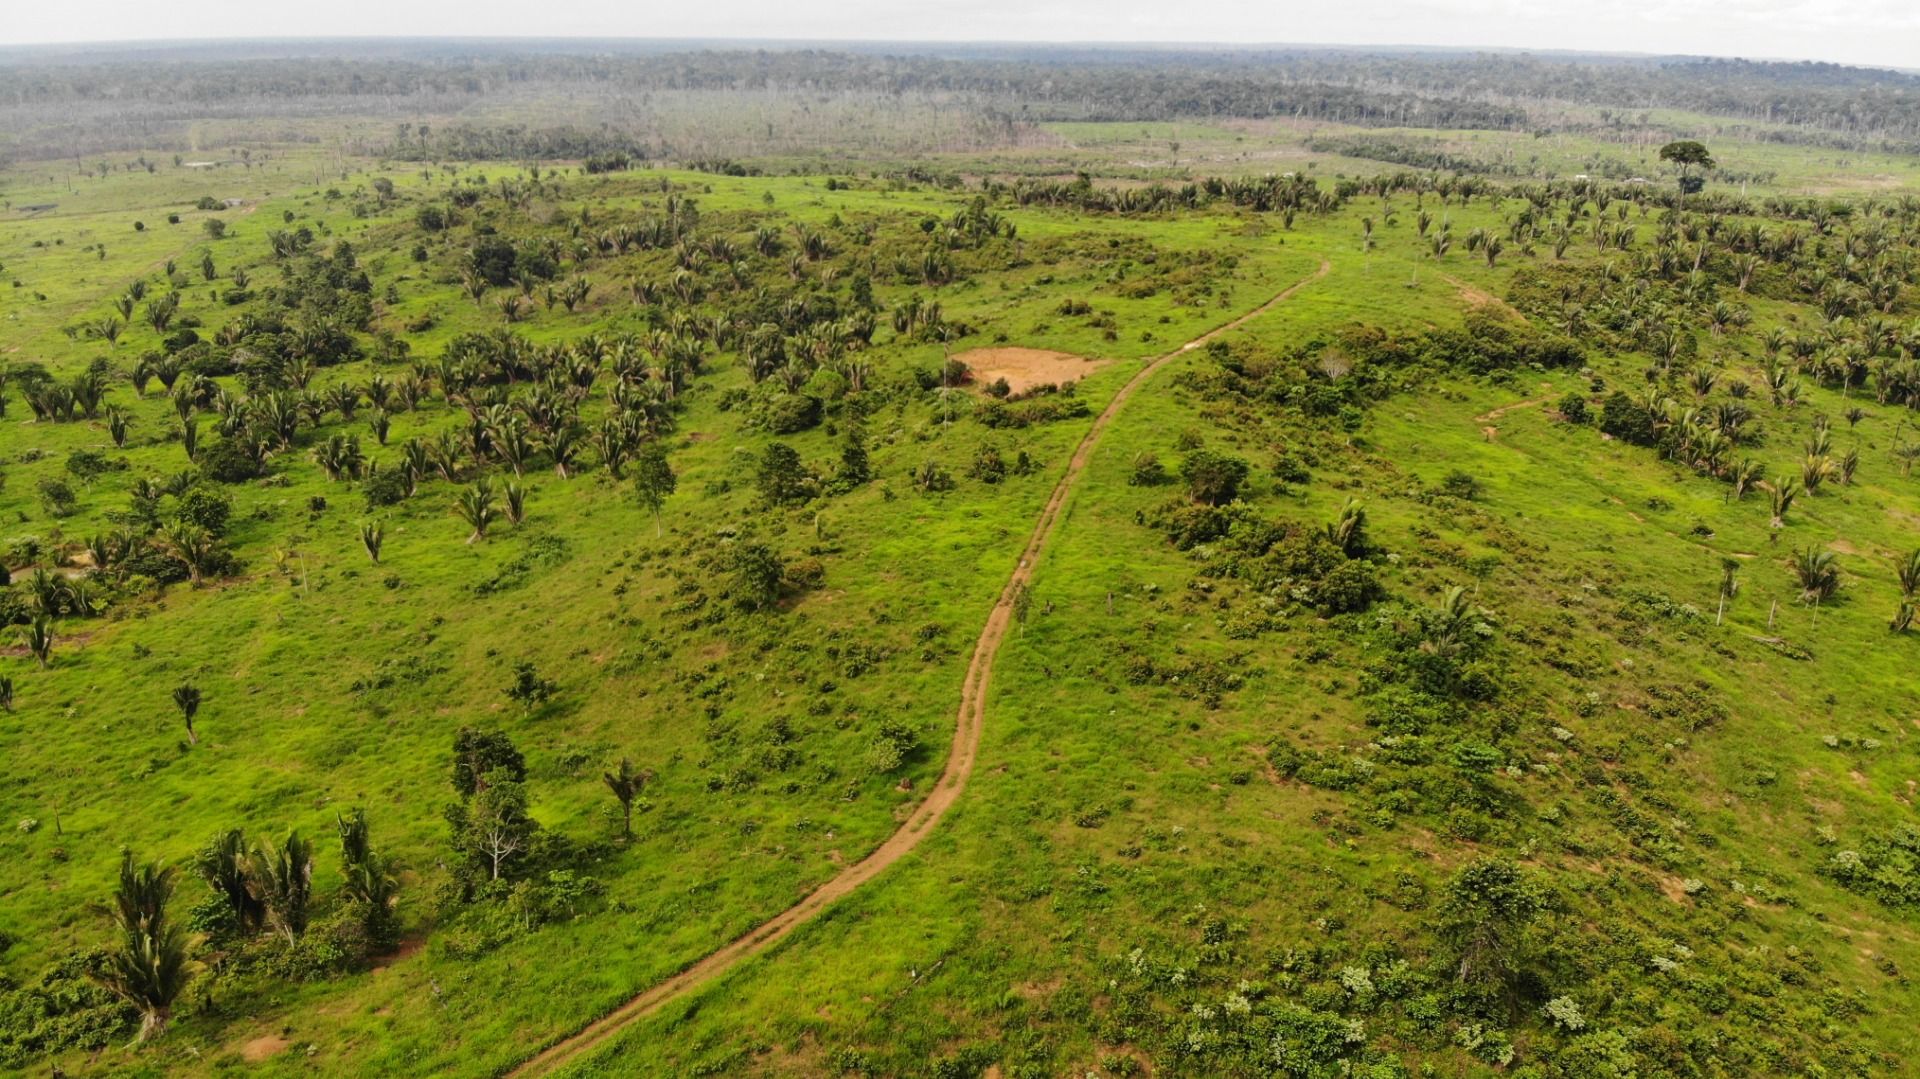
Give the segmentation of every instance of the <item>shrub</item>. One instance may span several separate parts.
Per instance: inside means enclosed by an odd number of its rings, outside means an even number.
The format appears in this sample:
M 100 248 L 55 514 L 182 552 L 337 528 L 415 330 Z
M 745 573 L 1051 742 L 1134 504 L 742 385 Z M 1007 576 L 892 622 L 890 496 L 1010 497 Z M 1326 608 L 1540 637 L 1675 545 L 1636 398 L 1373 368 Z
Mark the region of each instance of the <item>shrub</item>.
M 1474 476 L 1464 471 L 1456 469 L 1448 473 L 1443 479 L 1440 485 L 1441 492 L 1447 496 L 1464 500 L 1475 500 L 1483 490 L 1480 481 Z
M 1621 391 L 1617 391 L 1607 397 L 1603 403 L 1598 426 L 1602 432 L 1622 441 L 1644 446 L 1652 446 L 1656 440 L 1653 422 L 1646 410 Z
M 785 575 L 785 568 L 777 553 L 765 545 L 757 543 L 739 543 L 733 550 L 729 561 L 730 593 L 736 605 L 746 610 L 763 610 L 773 607 L 779 599 L 781 583 Z
M 1238 458 L 1205 450 L 1193 450 L 1182 464 L 1182 477 L 1186 482 L 1190 497 L 1197 502 L 1217 506 L 1234 501 L 1249 471 L 1248 463 Z
M 1129 484 L 1135 486 L 1157 486 L 1166 482 L 1169 478 L 1165 467 L 1153 453 L 1142 453 L 1134 459 L 1132 470 L 1129 476 Z
M 1582 424 L 1587 421 L 1589 414 L 1588 403 L 1584 395 L 1572 391 L 1560 399 L 1556 408 L 1568 423 Z
M 264 474 L 265 468 L 249 446 L 233 439 L 222 439 L 199 448 L 196 462 L 202 475 L 212 481 L 230 484 L 250 481 Z

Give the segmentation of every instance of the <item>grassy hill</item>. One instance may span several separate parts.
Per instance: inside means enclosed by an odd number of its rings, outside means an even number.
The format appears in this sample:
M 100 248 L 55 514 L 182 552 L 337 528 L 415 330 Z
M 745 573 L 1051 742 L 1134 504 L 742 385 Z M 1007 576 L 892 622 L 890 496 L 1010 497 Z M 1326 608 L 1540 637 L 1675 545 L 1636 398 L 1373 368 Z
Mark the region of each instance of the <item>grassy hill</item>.
M 21 170 L 7 197 L 60 206 L 0 222 L 9 420 L 0 436 L 12 647 L 4 764 L 5 1063 L 89 1073 L 499 1074 L 774 917 L 882 844 L 941 780 L 977 637 L 1002 597 L 1015 617 L 984 684 L 978 756 L 946 815 L 900 860 L 784 939 L 568 1058 L 577 1074 L 1769 1074 L 1894 1074 L 1915 1048 L 1905 1016 L 1916 953 L 1909 632 L 1892 632 L 1920 499 L 1910 475 L 1912 207 L 1700 199 L 1675 216 L 1664 189 L 1437 187 L 1426 174 L 1150 189 L 1043 183 L 950 188 L 906 176 L 736 177 L 686 171 L 404 167 L 283 152 L 241 169 L 120 171 L 68 194 Z M 201 963 L 160 1039 L 126 1049 L 134 1013 L 94 985 L 123 850 L 181 867 L 170 907 Z M 261 926 L 203 882 L 201 851 L 235 828 L 256 880 L 296 830 L 315 846 L 307 927 Z M 1007 402 L 948 357 L 991 346 L 1088 356 L 1070 387 Z M 360 808 L 396 904 L 356 902 L 335 833 Z M 626 828 L 605 776 L 624 759 L 647 776 Z M 675 479 L 655 514 L 635 487 L 657 451 Z M 1056 491 L 1064 499 L 1037 552 L 1028 543 Z M 483 538 L 460 500 L 492 507 Z

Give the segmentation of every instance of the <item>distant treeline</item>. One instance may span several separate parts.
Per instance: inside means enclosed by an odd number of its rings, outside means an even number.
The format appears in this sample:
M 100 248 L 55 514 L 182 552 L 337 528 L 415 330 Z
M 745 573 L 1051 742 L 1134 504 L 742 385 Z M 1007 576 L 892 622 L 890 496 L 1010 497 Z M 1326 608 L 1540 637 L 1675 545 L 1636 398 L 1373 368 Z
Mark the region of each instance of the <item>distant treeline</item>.
M 1323 49 L 1227 50 L 955 47 L 938 56 L 930 46 L 710 50 L 667 52 L 584 42 L 567 51 L 547 43 L 480 45 L 424 42 L 413 55 L 382 48 L 361 56 L 315 45 L 304 55 L 266 58 L 257 44 L 223 57 L 216 45 L 91 59 L 82 54 L 39 59 L 26 52 L 0 71 L 0 131 L 14 131 L 21 142 L 49 142 L 88 122 L 141 131 L 140 118 L 299 116 L 466 117 L 498 106 L 564 102 L 575 129 L 519 129 L 535 146 L 526 156 L 559 156 L 561 144 L 579 140 L 578 156 L 626 148 L 648 115 L 649 96 L 692 93 L 734 96 L 749 110 L 775 99 L 901 101 L 969 111 L 1007 130 L 1048 120 L 1139 121 L 1238 118 L 1286 118 L 1369 126 L 1529 130 L 1580 106 L 1629 111 L 1679 109 L 1718 115 L 1753 126 L 1758 136 L 1863 148 L 1920 143 L 1920 78 L 1900 73 L 1815 63 Z M 478 122 L 464 135 L 444 134 L 448 157 L 494 150 L 471 142 Z M 593 131 L 592 120 L 607 120 L 623 130 Z
M 631 135 L 608 128 L 589 130 L 569 126 L 533 127 L 522 124 L 477 125 L 464 123 L 451 125 L 403 124 L 387 152 L 397 159 L 415 161 L 460 160 L 529 160 L 584 159 L 590 172 L 621 171 L 646 158 L 644 152 L 636 146 Z

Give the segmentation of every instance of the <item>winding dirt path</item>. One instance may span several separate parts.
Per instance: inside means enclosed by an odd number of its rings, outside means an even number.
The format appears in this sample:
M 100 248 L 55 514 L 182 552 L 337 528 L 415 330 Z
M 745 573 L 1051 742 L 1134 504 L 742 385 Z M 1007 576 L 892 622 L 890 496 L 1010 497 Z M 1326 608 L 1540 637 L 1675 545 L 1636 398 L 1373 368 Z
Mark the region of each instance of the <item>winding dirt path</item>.
M 1131 397 L 1161 366 L 1264 314 L 1331 270 L 1331 264 L 1323 258 L 1317 270 L 1258 306 L 1144 365 L 1118 390 L 1082 438 L 1048 500 L 1014 569 L 980 633 L 964 680 L 955 731 L 943 773 L 931 791 L 894 833 L 864 858 L 823 883 L 797 903 L 671 977 L 648 988 L 604 1016 L 551 1045 L 507 1073 L 510 1078 L 543 1075 L 574 1062 L 606 1043 L 623 1029 L 685 993 L 721 975 L 736 964 L 767 949 L 911 852 L 957 801 L 972 774 L 978 754 L 985 703 L 995 660 L 1011 623 L 1017 594 L 1028 583 L 1076 482 L 1090 460 L 1101 435 Z

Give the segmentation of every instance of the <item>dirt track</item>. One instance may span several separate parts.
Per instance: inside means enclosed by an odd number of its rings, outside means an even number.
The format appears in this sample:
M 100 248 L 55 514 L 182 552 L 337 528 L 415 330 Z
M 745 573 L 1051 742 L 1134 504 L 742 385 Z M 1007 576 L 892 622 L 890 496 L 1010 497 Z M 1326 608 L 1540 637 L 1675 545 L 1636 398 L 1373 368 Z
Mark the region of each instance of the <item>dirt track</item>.
M 1331 265 L 1324 258 L 1315 273 L 1279 292 L 1267 302 L 1148 362 L 1120 388 L 1088 429 L 1051 494 L 1016 565 L 980 633 L 964 681 L 955 732 L 943 772 L 929 794 L 892 835 L 866 857 L 825 882 L 794 905 L 673 976 L 649 988 L 606 1015 L 548 1047 L 507 1073 L 510 1077 L 545 1075 L 596 1049 L 627 1026 L 697 986 L 715 978 L 739 962 L 766 949 L 910 853 L 958 799 L 973 772 L 979 746 L 985 702 L 995 659 L 1011 622 L 1017 592 L 1030 581 L 1037 562 L 1076 481 L 1087 465 L 1102 433 L 1134 393 L 1164 364 L 1238 327 L 1283 302 L 1303 286 L 1328 274 Z

